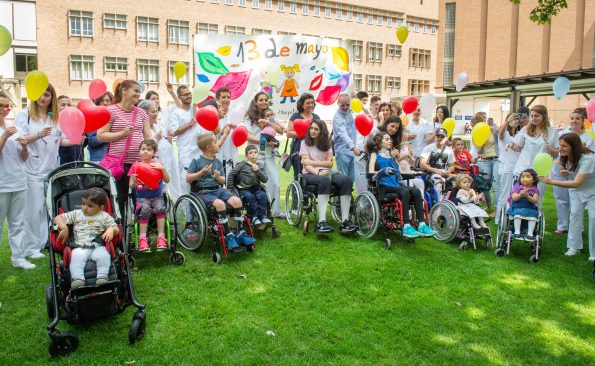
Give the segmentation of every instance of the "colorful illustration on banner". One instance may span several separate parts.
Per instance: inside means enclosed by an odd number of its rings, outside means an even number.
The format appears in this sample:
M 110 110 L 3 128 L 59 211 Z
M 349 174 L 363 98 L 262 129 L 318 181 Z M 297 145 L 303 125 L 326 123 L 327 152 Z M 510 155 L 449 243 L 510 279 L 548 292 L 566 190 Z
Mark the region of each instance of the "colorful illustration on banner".
M 333 67 L 323 67 L 322 69 L 326 78 L 330 80 L 334 80 L 340 78 L 341 76 L 341 74 Z
M 230 90 L 232 100 L 239 98 L 244 92 L 248 84 L 252 70 L 249 70 L 241 72 L 230 72 L 226 75 L 220 76 L 210 90 L 215 93 L 219 88 L 225 87 Z
M 229 56 L 231 52 L 231 46 L 222 46 L 218 48 L 216 52 L 222 56 Z
M 342 47 L 331 47 L 331 49 L 333 57 L 333 61 L 336 66 L 339 70 L 348 71 L 349 71 L 349 55 L 346 49 Z
M 209 52 L 197 52 L 198 61 L 204 71 L 211 74 L 221 74 L 226 75 L 229 71 L 220 58 L 216 57 L 213 53 Z
M 201 83 L 206 83 L 210 81 L 210 80 L 207 75 L 203 74 L 197 74 L 197 77 L 198 81 L 203 82 Z
M 281 92 L 280 97 L 282 97 L 281 104 L 285 104 L 288 97 L 289 97 L 291 103 L 296 103 L 294 98 L 298 96 L 298 91 L 299 87 L 294 77 L 296 72 L 300 72 L 300 68 L 298 64 L 295 64 L 292 66 L 281 65 L 280 68 L 283 72 L 286 79 L 281 86 Z
M 273 100 L 273 92 L 278 93 L 279 89 L 275 83 L 271 79 L 269 76 L 269 69 L 263 68 L 260 73 L 261 79 L 259 86 L 258 91 L 266 94 L 270 102 Z
M 341 92 L 345 91 L 348 87 L 350 83 L 351 72 L 348 73 L 343 75 L 342 75 L 337 82 L 336 85 L 341 87 Z
M 309 90 L 311 91 L 315 91 L 319 90 L 322 85 L 323 77 L 323 76 L 324 75 L 320 74 L 316 76 L 311 80 Z
M 339 86 L 333 85 L 335 86 L 328 86 L 326 87 L 319 93 L 317 99 L 316 97 L 316 102 L 321 104 L 324 105 L 330 105 L 334 104 L 337 100 L 341 92 L 341 87 Z

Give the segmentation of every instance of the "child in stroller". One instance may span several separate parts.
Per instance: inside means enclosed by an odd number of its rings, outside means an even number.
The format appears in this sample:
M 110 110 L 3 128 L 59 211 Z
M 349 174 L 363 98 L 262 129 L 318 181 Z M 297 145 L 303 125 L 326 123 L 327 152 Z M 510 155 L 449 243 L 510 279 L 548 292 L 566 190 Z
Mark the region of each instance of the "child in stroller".
M 483 218 L 488 216 L 487 212 L 477 205 L 486 198 L 483 193 L 477 194 L 471 187 L 473 183 L 473 179 L 467 174 L 459 174 L 456 178 L 454 186 L 456 191 L 455 198 L 460 203 L 456 206 L 462 215 L 469 217 L 474 230 L 485 230 L 489 228 L 485 223 Z

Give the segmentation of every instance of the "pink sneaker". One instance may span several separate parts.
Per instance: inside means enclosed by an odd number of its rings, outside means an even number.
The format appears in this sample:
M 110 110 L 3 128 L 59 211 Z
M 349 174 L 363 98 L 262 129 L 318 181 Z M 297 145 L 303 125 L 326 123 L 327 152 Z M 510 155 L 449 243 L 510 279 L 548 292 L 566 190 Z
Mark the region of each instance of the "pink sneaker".
M 157 247 L 157 251 L 162 251 L 167 250 L 168 244 L 166 238 L 163 236 L 159 236 L 158 238 Z
M 150 252 L 151 250 L 149 246 L 148 241 L 146 237 L 139 237 L 138 246 L 138 251 L 141 252 Z

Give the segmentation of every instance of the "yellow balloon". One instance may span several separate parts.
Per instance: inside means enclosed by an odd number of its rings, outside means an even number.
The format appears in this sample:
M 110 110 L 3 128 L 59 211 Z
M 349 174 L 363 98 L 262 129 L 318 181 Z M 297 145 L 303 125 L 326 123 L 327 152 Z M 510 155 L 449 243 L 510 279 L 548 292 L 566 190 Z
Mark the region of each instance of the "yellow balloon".
M 351 101 L 351 108 L 354 112 L 358 113 L 362 111 L 363 107 L 363 106 L 362 102 L 358 99 L 355 99 Z
M 489 125 L 485 122 L 480 122 L 473 127 L 472 132 L 472 139 L 475 146 L 480 147 L 482 146 L 486 143 L 489 138 L 491 131 Z
M 446 137 L 451 137 L 456 125 L 455 122 L 456 121 L 452 118 L 446 118 L 443 123 L 443 127 L 447 132 L 448 136 Z
M 176 62 L 174 65 L 173 70 L 174 68 L 174 73 L 175 77 L 179 80 L 180 79 L 185 75 L 186 75 L 187 69 L 187 67 L 185 63 L 181 62 Z
M 402 26 L 398 28 L 396 32 L 397 38 L 401 44 L 404 44 L 408 36 L 408 29 L 406 26 Z
M 47 89 L 49 85 L 49 81 L 47 75 L 41 71 L 35 70 L 28 73 L 25 80 L 25 84 L 27 93 L 27 97 L 32 101 L 35 101 L 39 99 Z

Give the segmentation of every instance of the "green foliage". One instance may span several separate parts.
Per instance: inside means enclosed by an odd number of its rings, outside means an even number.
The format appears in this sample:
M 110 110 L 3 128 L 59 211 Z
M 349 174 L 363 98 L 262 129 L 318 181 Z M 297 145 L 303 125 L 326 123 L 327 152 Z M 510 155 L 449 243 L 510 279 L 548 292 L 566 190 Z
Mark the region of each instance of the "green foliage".
M 538 0 L 538 5 L 531 11 L 530 16 L 530 20 L 535 23 L 542 25 L 547 23 L 551 23 L 551 19 L 559 13 L 563 9 L 568 8 L 567 0 Z M 522 0 L 509 0 L 516 5 L 520 4 Z

